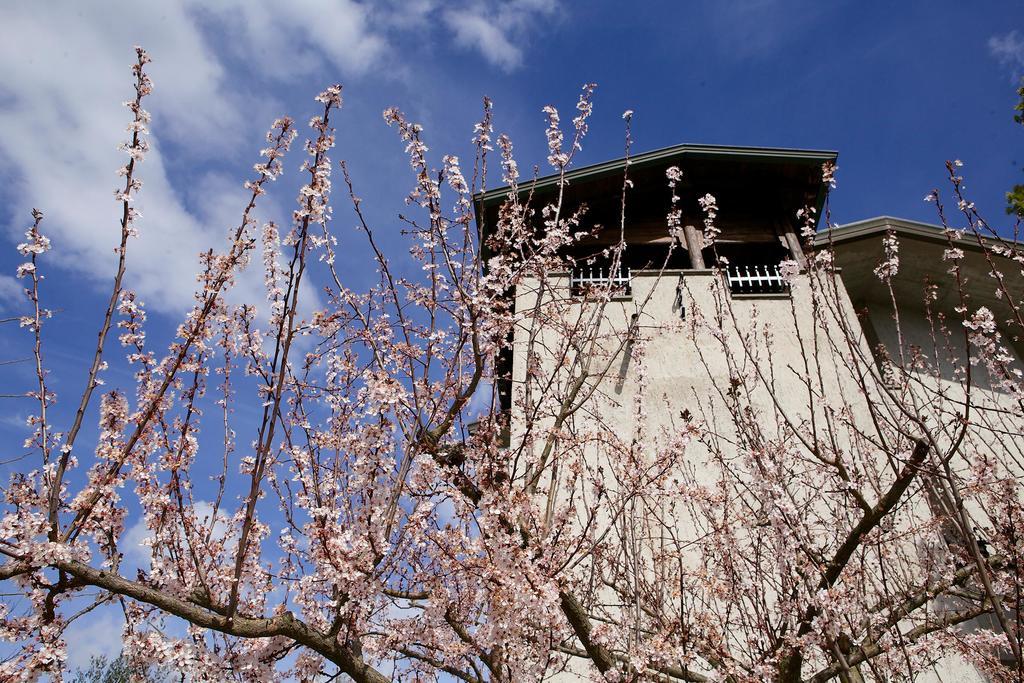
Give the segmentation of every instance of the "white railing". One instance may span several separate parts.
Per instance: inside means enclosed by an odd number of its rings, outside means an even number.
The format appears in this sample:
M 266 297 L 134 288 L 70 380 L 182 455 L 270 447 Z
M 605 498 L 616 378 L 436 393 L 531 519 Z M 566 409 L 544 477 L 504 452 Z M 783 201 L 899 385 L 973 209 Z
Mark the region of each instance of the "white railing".
M 752 266 L 729 266 L 727 270 L 727 277 L 731 292 L 735 294 L 780 293 L 788 290 L 788 285 L 782 277 L 778 265 L 754 265 Z
M 629 295 L 630 291 L 630 269 L 621 267 L 617 273 L 610 273 L 609 267 L 593 266 L 574 268 L 570 275 L 570 282 L 572 293 L 576 295 L 584 294 L 589 291 L 593 291 L 610 287 L 613 293 Z

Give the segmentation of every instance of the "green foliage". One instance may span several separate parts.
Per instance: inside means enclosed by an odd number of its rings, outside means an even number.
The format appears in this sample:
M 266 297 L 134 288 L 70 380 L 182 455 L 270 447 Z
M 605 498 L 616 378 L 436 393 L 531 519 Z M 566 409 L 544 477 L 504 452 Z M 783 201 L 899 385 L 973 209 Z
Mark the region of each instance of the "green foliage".
M 1024 218 L 1024 184 L 1018 184 L 1013 186 L 1010 192 L 1005 193 L 1007 202 L 1006 213 L 1017 217 Z M 1013 117 L 1014 121 L 1019 124 L 1024 125 L 1024 77 L 1022 77 L 1020 87 L 1016 90 L 1019 100 L 1014 109 L 1015 113 Z
M 1007 204 L 1006 213 L 1011 215 L 1015 215 L 1024 219 L 1024 184 L 1016 184 L 1010 191 L 1006 193 Z
M 120 654 L 117 658 L 110 660 L 106 656 L 92 657 L 89 666 L 83 670 L 77 670 L 70 679 L 74 683 L 162 683 L 170 680 L 167 676 L 147 666 L 140 669 L 133 666 Z
M 1017 94 L 1019 98 L 1019 102 L 1015 106 L 1014 111 L 1019 113 L 1014 114 L 1014 122 L 1024 125 L 1024 76 L 1021 79 L 1021 84 L 1017 91 Z

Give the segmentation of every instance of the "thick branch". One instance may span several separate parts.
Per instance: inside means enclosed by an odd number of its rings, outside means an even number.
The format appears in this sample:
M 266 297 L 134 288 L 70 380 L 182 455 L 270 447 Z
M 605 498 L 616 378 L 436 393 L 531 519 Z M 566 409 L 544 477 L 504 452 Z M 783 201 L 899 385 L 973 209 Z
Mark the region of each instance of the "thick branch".
M 584 608 L 578 601 L 575 596 L 565 590 L 561 590 L 560 597 L 562 610 L 588 655 L 601 673 L 606 673 L 612 670 L 615 664 L 612 654 L 602 645 L 594 641 L 592 637 L 592 626 L 589 618 Z
M 873 530 L 896 506 L 918 472 L 928 452 L 929 447 L 928 442 L 919 438 L 907 464 L 888 490 L 869 512 L 865 513 L 858 524 L 852 529 L 826 566 L 818 585 L 818 589 L 827 589 L 835 584 L 865 536 Z M 779 680 L 786 683 L 798 681 L 803 663 L 803 652 L 795 647 L 781 658 L 779 669 Z M 801 620 L 798 635 L 802 637 L 810 633 L 813 621 L 820 611 L 812 604 L 805 612 Z
M 928 452 L 929 446 L 925 440 L 919 438 L 906 466 L 885 494 L 876 504 L 871 511 L 864 514 L 860 522 L 851 530 L 842 546 L 838 549 L 826 568 L 819 584 L 819 588 L 829 588 L 836 582 L 865 535 L 874 529 L 897 504 L 915 477 Z
M 238 637 L 255 638 L 284 636 L 315 651 L 336 665 L 357 683 L 389 683 L 389 679 L 364 662 L 358 654 L 340 643 L 297 619 L 289 612 L 270 618 L 253 618 L 236 615 L 229 618 L 136 581 L 131 581 L 111 572 L 100 570 L 74 560 L 56 560 L 52 565 L 88 584 L 149 604 L 198 626 Z

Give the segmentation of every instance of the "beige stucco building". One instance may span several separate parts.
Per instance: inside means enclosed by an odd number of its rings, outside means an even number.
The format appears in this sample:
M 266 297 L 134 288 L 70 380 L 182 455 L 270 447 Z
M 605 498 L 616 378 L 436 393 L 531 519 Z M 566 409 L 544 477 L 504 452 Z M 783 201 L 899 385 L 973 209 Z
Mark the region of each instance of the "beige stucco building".
M 829 429 L 837 451 L 862 449 L 855 424 L 870 424 L 875 407 L 861 385 L 863 374 L 915 351 L 923 386 L 932 381 L 945 400 L 935 415 L 954 412 L 959 383 L 955 348 L 934 354 L 936 314 L 955 327 L 958 299 L 942 258 L 947 239 L 940 228 L 892 218 L 871 219 L 808 237 L 800 233 L 820 215 L 827 191 L 821 166 L 835 162 L 836 153 L 825 151 L 683 145 L 576 170 L 523 186 L 535 206 L 558 205 L 560 216 L 582 216 L 576 229 L 588 234 L 568 248 L 566 265 L 527 277 L 512 294 L 519 323 L 496 375 L 503 407 L 509 416 L 509 447 L 520 475 L 551 468 L 534 486 L 555 519 L 559 507 L 576 506 L 579 527 L 596 523 L 577 501 L 566 469 L 600 470 L 612 494 L 646 466 L 645 455 L 664 451 L 692 424 L 701 424 L 709 435 L 688 443 L 682 471 L 694 482 L 712 482 L 727 464 L 730 443 L 786 444 L 795 433 Z M 984 276 L 990 269 L 981 246 L 960 238 L 973 305 L 1002 310 Z M 955 656 L 944 659 L 916 680 L 981 681 L 985 678 Z M 873 271 L 884 258 L 882 237 L 896 234 L 902 259 L 889 290 Z M 477 216 L 486 239 L 510 190 L 503 188 L 478 197 Z M 692 509 L 669 514 L 673 528 L 696 538 L 704 525 Z M 1010 400 L 977 371 L 974 387 L 985 395 L 972 401 L 998 406 Z M 709 193 L 716 199 L 715 243 L 706 240 L 700 199 Z M 816 521 L 828 519 L 825 506 L 807 486 L 796 496 Z M 649 528 L 638 542 L 638 553 L 653 557 L 665 534 Z M 1006 273 L 1011 295 L 1020 301 L 1024 288 L 1017 270 Z M 907 525 L 932 513 L 923 503 L 901 514 Z M 747 465 L 737 465 L 738 475 L 756 496 L 757 487 Z M 683 175 L 672 193 L 665 172 L 675 166 Z M 670 235 L 668 213 L 677 207 L 681 229 Z M 560 453 L 560 433 L 573 433 L 571 452 Z M 934 288 L 926 306 L 923 294 L 925 281 Z M 1021 340 L 1012 340 L 1011 351 L 1021 358 Z M 1020 420 L 1014 414 L 992 413 L 999 420 Z M 569 669 L 563 679 L 582 677 L 582 670 Z M 756 438 L 744 432 L 755 423 L 760 431 Z M 821 527 L 823 537 L 842 531 Z M 657 581 L 657 567 L 644 569 Z M 932 406 L 926 391 L 920 402 Z

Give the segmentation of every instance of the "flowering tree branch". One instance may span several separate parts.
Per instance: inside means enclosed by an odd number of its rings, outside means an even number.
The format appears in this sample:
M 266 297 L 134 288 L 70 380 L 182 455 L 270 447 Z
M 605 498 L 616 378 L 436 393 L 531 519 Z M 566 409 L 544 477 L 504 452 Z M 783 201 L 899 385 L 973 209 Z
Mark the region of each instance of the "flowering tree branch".
M 613 225 L 600 225 L 568 185 L 593 109 L 594 85 L 584 85 L 567 131 L 555 107 L 544 107 L 550 184 L 522 180 L 509 136 L 494 134 L 490 100 L 473 132 L 473 173 L 453 154 L 432 166 L 423 128 L 394 107 L 383 113 L 404 146 L 414 180 L 393 235 L 371 221 L 345 161 L 339 165 L 362 244 L 333 230 L 331 159 L 342 102 L 340 84 L 319 94 L 290 227 L 258 223 L 254 214 L 298 132 L 289 117 L 274 122 L 226 248 L 201 253 L 195 302 L 162 354 L 148 338 L 144 306 L 132 290 L 128 243 L 142 223 L 134 209 L 149 117 L 141 105 L 151 89 L 143 50 L 136 53 L 120 224 L 118 263 L 82 394 L 64 431 L 56 428 L 41 333 L 51 314 L 43 304 L 40 269 L 50 245 L 38 210 L 19 250 L 31 313 L 19 319 L 32 335 L 36 410 L 26 447 L 36 461 L 5 484 L 0 525 L 0 578 L 26 596 L 23 606 L 0 610 L 0 633 L 16 649 L 0 666 L 4 679 L 62 678 L 68 625 L 114 603 L 124 614 L 125 657 L 135 665 L 172 667 L 194 680 L 436 680 L 443 676 L 473 683 L 552 679 L 560 675 L 599 680 L 858 681 L 909 678 L 953 652 L 994 678 L 1010 680 L 1021 671 L 1023 391 L 1014 343 L 1024 326 L 1015 271 L 1024 264 L 1018 245 L 985 222 L 965 194 L 956 163 L 948 171 L 964 229 L 951 228 L 937 192 L 931 194 L 947 232 L 942 263 L 955 316 L 940 309 L 935 285 L 927 286 L 915 320 L 900 290 L 906 250 L 895 233 L 885 237 L 876 271 L 896 340 L 872 348 L 842 285 L 832 241 L 814 245 L 819 211 L 806 206 L 778 231 L 791 254 L 780 266 L 789 298 L 751 306 L 728 291 L 730 199 L 693 187 L 680 167 L 665 169 L 663 259 L 644 262 L 627 298 L 616 274 L 637 261 L 627 222 L 635 181 L 629 111 L 621 186 L 608 198 Z M 232 303 L 225 294 L 247 267 L 263 268 L 263 300 Z M 967 237 L 1005 308 L 977 305 Z M 134 370 L 134 386 L 93 397 L 108 362 Z M 607 279 L 576 289 L 564 273 L 596 261 L 611 268 Z M 358 253 L 376 268 L 374 282 L 358 290 L 348 269 Z M 489 167 L 507 185 L 497 208 L 482 205 Z M 95 415 L 99 434 L 86 450 L 83 425 Z M 116 324 L 123 362 L 106 348 Z M 836 167 L 824 165 L 820 183 L 834 188 Z M 684 248 L 692 269 L 668 272 Z M 409 254 L 394 254 L 399 235 Z

